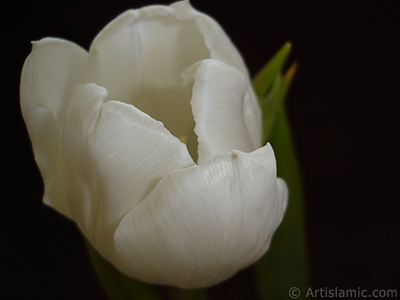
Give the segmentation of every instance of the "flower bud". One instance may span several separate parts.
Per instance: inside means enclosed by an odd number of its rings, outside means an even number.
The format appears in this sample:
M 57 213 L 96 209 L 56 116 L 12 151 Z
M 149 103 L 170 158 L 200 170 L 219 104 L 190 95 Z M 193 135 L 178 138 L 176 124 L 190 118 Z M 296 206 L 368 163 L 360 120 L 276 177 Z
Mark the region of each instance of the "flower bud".
M 21 80 L 21 107 L 32 142 L 34 153 L 45 184 L 44 202 L 74 221 L 89 241 L 102 256 L 127 275 L 148 282 L 188 288 L 206 287 L 221 282 L 257 260 L 267 251 L 272 236 L 282 219 L 288 195 L 285 183 L 276 176 L 276 162 L 271 145 L 261 146 L 261 112 L 242 58 L 222 29 L 213 19 L 194 10 L 187 1 L 167 6 L 151 6 L 125 12 L 104 28 L 94 40 L 88 52 L 71 42 L 53 38 L 46 38 L 33 43 L 33 49 L 23 68 Z

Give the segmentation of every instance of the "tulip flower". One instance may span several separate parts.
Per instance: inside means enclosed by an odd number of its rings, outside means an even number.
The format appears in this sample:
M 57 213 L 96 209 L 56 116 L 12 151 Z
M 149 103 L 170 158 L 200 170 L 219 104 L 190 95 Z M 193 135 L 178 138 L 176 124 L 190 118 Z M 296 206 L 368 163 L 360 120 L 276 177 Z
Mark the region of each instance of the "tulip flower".
M 168 6 L 151 6 L 125 12 L 105 27 L 94 40 L 88 52 L 72 42 L 54 38 L 46 38 L 33 43 L 33 49 L 23 67 L 20 90 L 22 111 L 32 142 L 34 154 L 45 184 L 44 202 L 75 222 L 96 250 L 124 274 L 146 282 L 192 288 L 211 286 L 228 278 L 260 258 L 269 247 L 272 236 L 283 218 L 288 195 L 286 183 L 276 175 L 276 162 L 271 144 L 261 145 L 261 111 L 242 58 L 220 26 L 211 18 L 194 10 L 187 1 Z

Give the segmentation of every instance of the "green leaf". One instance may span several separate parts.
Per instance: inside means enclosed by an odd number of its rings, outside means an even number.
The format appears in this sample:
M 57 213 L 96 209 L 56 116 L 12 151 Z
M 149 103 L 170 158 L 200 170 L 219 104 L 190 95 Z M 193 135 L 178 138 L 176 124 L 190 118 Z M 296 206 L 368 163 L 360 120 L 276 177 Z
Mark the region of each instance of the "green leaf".
M 287 88 L 285 88 L 286 84 L 282 83 L 281 71 L 286 61 L 291 49 L 291 44 L 287 42 L 261 70 L 255 77 L 253 80 L 253 86 L 260 102 L 263 116 L 263 139 L 264 143 L 269 140 L 269 139 L 278 109 L 283 105 L 283 100 L 285 96 Z
M 304 232 L 303 194 L 301 182 L 301 178 L 294 147 L 284 106 L 284 102 L 297 67 L 296 62 L 286 73 L 282 80 L 281 71 L 277 66 L 275 70 L 275 76 L 271 81 L 270 76 L 262 76 L 267 82 L 264 86 L 272 86 L 268 91 L 264 89 L 267 94 L 260 98 L 260 102 L 264 116 L 264 138 L 270 142 L 274 149 L 278 167 L 278 176 L 285 180 L 289 189 L 289 197 L 288 206 L 283 221 L 273 237 L 269 251 L 255 266 L 256 277 L 260 293 L 264 299 L 290 299 L 288 291 L 292 288 L 298 288 L 302 293 L 298 299 L 304 299 L 307 286 L 307 267 L 306 248 Z M 267 66 L 279 64 L 275 61 L 284 48 L 283 47 Z M 260 78 L 256 85 L 263 86 Z M 281 58 L 279 66 L 283 67 L 283 63 Z
M 283 95 L 283 91 L 282 84 L 283 86 L 281 75 L 278 73 L 275 77 L 272 82 L 272 86 L 271 86 L 270 91 L 266 96 L 260 99 L 260 103 L 262 108 L 263 116 L 263 140 L 265 144 L 269 139 L 274 123 L 278 109 L 282 105 Z
M 263 99 L 271 86 L 277 74 L 279 74 L 281 71 L 291 50 L 291 45 L 288 41 L 275 55 L 255 76 L 252 81 L 256 94 L 259 99 Z

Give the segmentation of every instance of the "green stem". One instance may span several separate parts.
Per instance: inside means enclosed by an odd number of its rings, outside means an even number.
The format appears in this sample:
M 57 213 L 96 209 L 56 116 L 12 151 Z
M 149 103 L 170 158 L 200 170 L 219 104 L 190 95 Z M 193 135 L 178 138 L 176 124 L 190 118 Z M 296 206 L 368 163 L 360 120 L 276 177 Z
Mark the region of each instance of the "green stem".
M 302 299 L 307 287 L 307 269 L 306 248 L 304 231 L 303 208 L 303 194 L 299 169 L 296 158 L 286 115 L 285 111 L 282 107 L 277 114 L 270 140 L 275 152 L 278 168 L 278 176 L 285 180 L 289 189 L 289 199 L 286 213 L 282 222 L 275 234 L 271 243 L 271 247 L 267 253 L 255 266 L 259 289 L 264 299 L 271 299 L 275 300 L 284 299 L 289 299 L 289 289 L 296 286 L 304 294 L 297 299 Z

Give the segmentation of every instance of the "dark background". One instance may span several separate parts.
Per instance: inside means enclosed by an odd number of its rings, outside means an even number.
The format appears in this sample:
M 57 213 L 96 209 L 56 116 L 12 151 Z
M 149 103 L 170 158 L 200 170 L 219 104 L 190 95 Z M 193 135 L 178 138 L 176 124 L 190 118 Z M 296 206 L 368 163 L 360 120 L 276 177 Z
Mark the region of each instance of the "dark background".
M 306 199 L 305 203 L 311 284 L 314 288 L 395 289 L 400 293 L 399 226 L 399 127 L 398 122 L 399 107 L 400 1 L 394 0 L 333 2 L 323 1 L 213 1 L 191 0 L 192 5 L 217 19 L 244 56 L 252 75 L 287 41 L 292 41 L 293 49 L 290 60 L 296 60 L 300 66 L 287 103 L 295 142 L 302 169 Z M 19 109 L 19 76 L 24 60 L 31 50 L 30 41 L 47 36 L 59 37 L 71 40 L 87 48 L 99 30 L 124 10 L 155 3 L 151 1 L 101 1 L 84 0 L 67 2 L 19 1 L 2 10 L 2 56 L 1 144 L 3 178 L 1 182 L 1 271 L 8 278 L 1 281 L 0 299 L 106 299 L 88 261 L 80 233 L 72 223 L 41 203 L 42 181 L 34 160 L 29 139 Z M 244 299 L 245 291 L 235 291 L 233 299 Z M 214 298 L 224 300 L 217 293 L 222 287 L 214 288 Z M 157 1 L 167 4 L 171 1 Z

